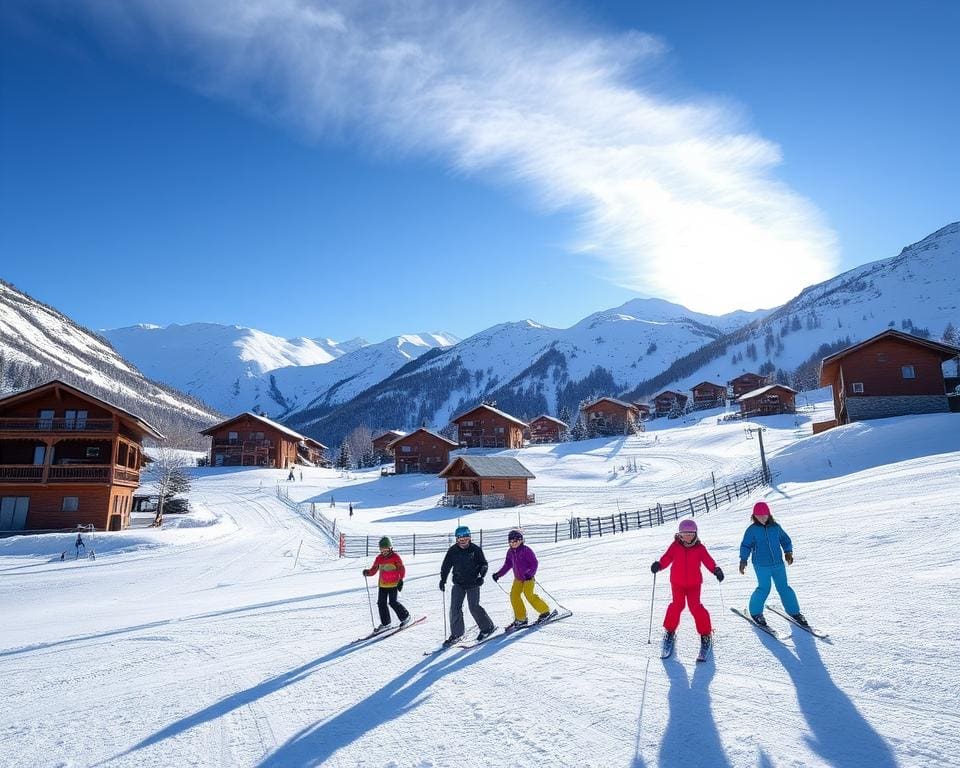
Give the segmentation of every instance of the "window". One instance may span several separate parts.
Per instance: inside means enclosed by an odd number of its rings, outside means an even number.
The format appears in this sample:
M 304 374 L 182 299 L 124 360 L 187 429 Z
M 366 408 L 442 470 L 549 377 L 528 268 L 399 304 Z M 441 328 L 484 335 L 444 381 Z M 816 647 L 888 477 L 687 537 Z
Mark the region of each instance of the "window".
M 228 442 L 232 444 L 238 442 L 238 432 L 230 431 L 228 434 Z
M 62 506 L 61 511 L 66 512 L 74 512 L 78 511 L 79 505 L 79 497 L 73 496 L 65 496 L 62 500 Z
M 64 428 L 67 430 L 72 430 L 74 429 L 81 430 L 85 429 L 88 415 L 88 411 L 84 410 L 79 410 L 69 409 L 65 411 L 65 419 Z
M 498 434 L 503 434 L 504 432 L 504 427 L 495 427 L 495 433 Z
M 85 451 L 86 458 L 100 458 L 100 447 L 87 447 Z
M 38 429 L 48 430 L 52 429 L 54 415 L 56 411 L 44 409 L 39 411 Z
M 35 446 L 34 451 L 33 464 L 37 466 L 44 464 L 46 452 L 46 446 Z
M 887 362 L 887 357 L 885 353 L 877 353 L 877 361 L 878 363 L 882 363 Z
M 464 421 L 464 426 L 466 427 L 470 427 L 474 426 L 474 422 L 471 420 L 467 420 L 469 421 Z
M 0 530 L 21 530 L 25 528 L 26 519 L 29 511 L 30 497 L 16 497 L 8 496 L 6 497 L 0 497 Z
M 862 382 L 853 382 L 852 385 L 852 391 L 855 393 L 864 393 L 864 386 Z
M 916 378 L 914 366 L 911 365 L 901 366 L 902 376 L 905 379 L 912 379 Z
M 412 449 L 412 447 L 408 445 L 403 445 L 405 446 L 401 446 L 401 452 L 404 453 L 411 453 Z

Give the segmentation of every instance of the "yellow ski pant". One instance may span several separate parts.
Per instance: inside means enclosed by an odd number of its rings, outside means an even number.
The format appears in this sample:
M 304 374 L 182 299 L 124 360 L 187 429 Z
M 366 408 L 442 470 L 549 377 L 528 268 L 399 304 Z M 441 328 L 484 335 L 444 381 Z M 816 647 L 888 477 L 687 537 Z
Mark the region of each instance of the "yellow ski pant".
M 521 621 L 525 619 L 527 615 L 526 608 L 521 597 L 525 597 L 537 613 L 541 614 L 549 611 L 547 604 L 534 592 L 535 580 L 531 579 L 524 581 L 515 578 L 510 593 L 510 600 L 516 619 Z

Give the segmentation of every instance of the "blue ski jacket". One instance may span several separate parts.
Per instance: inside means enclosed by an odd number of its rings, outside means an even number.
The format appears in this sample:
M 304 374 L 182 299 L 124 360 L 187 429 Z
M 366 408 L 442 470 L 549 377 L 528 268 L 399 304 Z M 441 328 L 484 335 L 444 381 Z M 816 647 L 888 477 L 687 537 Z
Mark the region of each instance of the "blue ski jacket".
M 771 566 L 784 563 L 781 548 L 783 552 L 793 552 L 791 539 L 778 523 L 768 523 L 765 527 L 753 522 L 746 530 L 740 548 L 740 561 L 747 561 L 752 552 L 754 566 Z

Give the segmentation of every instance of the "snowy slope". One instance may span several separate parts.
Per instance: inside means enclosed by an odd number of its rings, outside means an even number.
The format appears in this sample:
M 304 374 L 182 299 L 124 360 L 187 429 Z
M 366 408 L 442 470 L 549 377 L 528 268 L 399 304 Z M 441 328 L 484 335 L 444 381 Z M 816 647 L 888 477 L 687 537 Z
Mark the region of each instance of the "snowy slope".
M 59 552 L 72 546 L 71 537 L 22 537 L 0 541 L 0 599 L 6 716 L 0 746 L 0 764 L 24 766 L 429 766 L 658 766 L 665 768 L 953 767 L 960 752 L 960 718 L 954 708 L 960 673 L 949 661 L 957 657 L 960 530 L 953 522 L 960 461 L 955 414 L 882 420 L 811 436 L 784 416 L 764 420 L 776 485 L 762 494 L 793 538 L 796 560 L 789 573 L 806 615 L 831 633 L 824 642 L 774 619 L 786 642 L 762 636 L 728 610 L 747 601 L 754 579 L 737 575 L 738 546 L 753 498 L 698 518 L 702 538 L 728 575 L 721 589 L 707 573 L 702 597 L 714 620 L 716 653 L 705 665 L 693 662 L 697 640 L 690 616 L 683 614 L 676 657 L 664 662 L 647 639 L 653 583 L 646 566 L 666 549 L 672 527 L 538 547 L 540 594 L 575 611 L 563 622 L 487 643 L 477 650 L 422 656 L 443 636 L 442 597 L 436 586 L 440 555 L 404 555 L 408 569 L 401 601 L 426 623 L 369 647 L 347 645 L 371 626 L 361 569 L 368 560 L 338 560 L 322 535 L 272 494 L 282 472 L 266 470 L 199 469 L 191 497 L 199 527 L 95 535 L 96 560 L 60 561 Z M 658 432 L 656 443 L 634 449 L 649 452 L 649 479 L 641 494 L 669 498 L 689 454 L 741 461 L 757 448 L 735 427 L 707 419 Z M 585 513 L 625 491 L 602 478 L 622 460 L 623 440 L 585 442 L 581 460 L 569 447 L 552 461 L 543 445 L 522 459 L 538 466 L 534 486 L 566 487 Z M 355 526 L 388 534 L 411 525 L 382 506 L 368 510 L 360 499 L 385 499 L 401 478 L 341 477 L 329 470 L 305 468 L 304 482 L 284 484 L 293 499 L 318 500 L 342 521 L 347 501 L 356 501 Z M 457 511 L 423 504 L 417 530 L 452 530 Z M 487 580 L 482 601 L 499 624 L 510 619 L 507 597 Z M 656 584 L 652 621 L 655 638 L 668 599 L 663 577 Z M 464 517 L 471 526 L 503 523 L 489 512 Z M 505 545 L 486 542 L 487 556 L 498 567 Z M 560 497 L 543 506 L 569 515 Z

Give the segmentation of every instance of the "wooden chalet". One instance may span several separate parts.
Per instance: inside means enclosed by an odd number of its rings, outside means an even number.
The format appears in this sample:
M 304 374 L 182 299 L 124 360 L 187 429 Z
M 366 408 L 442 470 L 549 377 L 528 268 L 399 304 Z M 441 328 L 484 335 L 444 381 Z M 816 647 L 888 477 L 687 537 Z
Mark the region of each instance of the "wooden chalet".
M 449 455 L 452 450 L 458 447 L 457 443 L 424 428 L 419 428 L 413 432 L 398 438 L 388 444 L 388 449 L 392 451 L 394 456 L 395 470 L 396 474 L 421 473 L 437 474 L 449 463 Z
M 371 439 L 374 453 L 381 464 L 393 461 L 394 456 L 392 450 L 388 448 L 389 444 L 401 437 L 406 436 L 405 432 L 398 430 L 389 430 Z
M 651 405 L 644 403 L 633 403 L 634 407 L 638 410 L 641 420 L 645 420 L 649 418 L 651 413 Z
M 640 423 L 640 411 L 634 404 L 609 397 L 601 397 L 585 405 L 581 409 L 586 427 L 590 436 L 611 436 L 629 434 L 633 432 L 644 430 Z
M 467 448 L 523 448 L 523 433 L 527 426 L 525 422 L 488 404 L 481 404 L 455 417 L 450 421 L 457 425 L 459 446 Z
M 728 381 L 731 392 L 731 400 L 736 401 L 742 395 L 760 388 L 768 384 L 767 378 L 756 373 L 748 372 Z
M 820 386 L 832 385 L 836 420 L 814 425 L 815 433 L 835 425 L 864 420 L 912 414 L 943 412 L 950 410 L 942 363 L 960 355 L 960 348 L 921 338 L 892 329 L 888 329 L 868 339 L 824 358 L 821 363 Z
M 312 438 L 308 437 L 304 437 L 302 442 L 298 447 L 298 452 L 300 460 L 314 466 L 330 466 L 330 462 L 326 456 L 327 446 Z
M 542 444 L 557 443 L 561 442 L 562 437 L 567 428 L 567 424 L 560 419 L 544 414 L 530 420 L 528 429 L 530 444 Z
M 719 406 L 723 406 L 726 402 L 727 394 L 727 386 L 705 381 L 692 387 L 693 408 L 707 408 Z
M 682 411 L 685 409 L 688 398 L 686 394 L 677 391 L 665 390 L 658 394 L 653 399 L 654 409 L 656 416 L 665 416 Z
M 164 436 L 142 418 L 61 381 L 54 381 L 0 399 L 0 531 L 70 529 L 90 525 L 99 530 L 119 530 L 128 527 L 134 492 L 140 484 L 140 471 L 144 464 L 143 440 L 148 437 L 161 441 Z
M 521 505 L 535 502 L 534 496 L 528 493 L 527 481 L 536 477 L 514 457 L 458 456 L 441 471 L 439 476 L 447 480 L 447 489 L 441 503 L 450 506 L 472 507 L 483 509 Z
M 795 413 L 796 407 L 795 400 L 797 392 L 786 385 L 775 384 L 762 387 L 742 395 L 737 401 L 740 406 L 740 412 L 742 416 L 762 416 L 789 413 Z
M 301 462 L 301 458 L 312 464 L 322 463 L 325 446 L 265 417 L 248 411 L 208 428 L 200 433 L 211 438 L 210 466 L 235 466 L 287 468 Z M 317 457 L 319 452 L 319 461 L 314 461 L 311 456 Z M 308 439 L 313 444 L 312 448 L 306 443 Z

